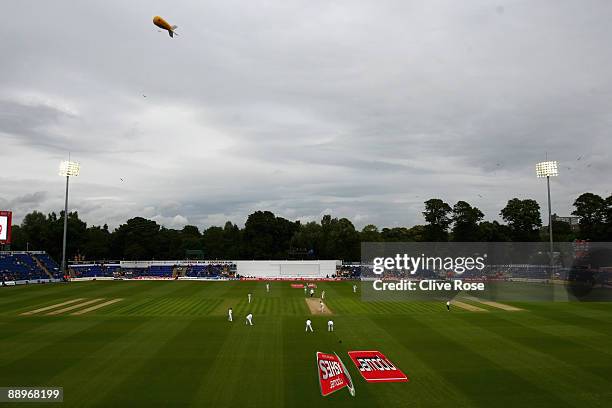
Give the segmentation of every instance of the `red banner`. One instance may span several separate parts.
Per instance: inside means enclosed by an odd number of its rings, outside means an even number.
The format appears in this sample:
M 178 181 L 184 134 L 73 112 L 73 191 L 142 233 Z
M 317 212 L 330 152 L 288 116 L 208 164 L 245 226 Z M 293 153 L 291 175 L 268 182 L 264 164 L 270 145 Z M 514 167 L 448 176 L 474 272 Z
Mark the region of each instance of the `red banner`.
M 337 355 L 318 352 L 316 353 L 317 363 L 317 367 L 321 392 L 322 396 L 326 396 L 345 387 L 349 387 L 349 391 L 353 397 L 355 393 L 353 385 L 348 372 Z
M 349 351 L 348 353 L 350 357 L 363 377 L 368 382 L 405 382 L 409 381 L 406 375 L 398 368 L 384 355 L 379 351 Z
M 304 285 L 302 284 L 291 284 L 291 288 L 304 288 Z

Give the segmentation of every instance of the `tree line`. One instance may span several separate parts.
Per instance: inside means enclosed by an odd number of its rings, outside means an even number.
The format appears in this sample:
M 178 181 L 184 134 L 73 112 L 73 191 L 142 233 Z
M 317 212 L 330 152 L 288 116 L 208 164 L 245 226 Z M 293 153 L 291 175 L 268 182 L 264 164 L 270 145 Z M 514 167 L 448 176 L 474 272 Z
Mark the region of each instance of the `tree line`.
M 440 199 L 434 198 L 424 202 L 424 224 L 410 227 L 379 228 L 374 225 L 367 225 L 359 232 L 348 218 L 334 218 L 325 214 L 319 222 L 291 221 L 275 215 L 269 211 L 257 211 L 249 215 L 243 229 L 228 220 L 223 227 L 214 226 L 201 230 L 196 226 L 188 225 L 179 230 L 166 228 L 153 221 L 140 217 L 132 218 L 112 231 L 106 226 L 89 226 L 74 212 L 68 213 L 67 259 L 96 260 L 162 260 L 191 258 L 222 259 L 341 259 L 347 261 L 358 261 L 360 257 L 360 242 L 369 242 L 451 241 L 460 242 L 524 242 L 545 241 L 549 239 L 547 228 L 543 228 L 539 204 L 533 199 L 511 199 L 499 213 L 504 223 L 484 220 L 484 214 L 476 207 L 460 200 L 452 206 Z M 556 242 L 583 239 L 595 241 L 612 241 L 612 196 L 605 198 L 592 193 L 584 193 L 575 200 L 573 215 L 579 218 L 579 230 L 572 229 L 569 223 L 553 220 L 553 237 Z M 61 251 L 64 214 L 46 214 L 35 211 L 26 215 L 20 225 L 13 225 L 11 250 L 45 250 L 58 261 L 61 257 Z

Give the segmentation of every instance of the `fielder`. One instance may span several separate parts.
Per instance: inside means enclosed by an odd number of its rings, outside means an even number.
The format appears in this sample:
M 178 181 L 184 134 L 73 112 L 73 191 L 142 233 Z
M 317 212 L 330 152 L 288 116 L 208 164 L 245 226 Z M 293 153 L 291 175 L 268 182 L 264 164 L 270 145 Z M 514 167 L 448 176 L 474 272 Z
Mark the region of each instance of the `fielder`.
M 334 330 L 334 324 L 333 320 L 329 320 L 328 323 L 328 331 L 333 332 Z
M 322 291 L 321 295 L 321 299 L 324 300 L 325 296 L 325 291 Z
M 306 322 L 306 327 L 305 331 L 307 332 L 309 329 L 312 333 L 313 331 L 313 329 L 311 323 L 312 323 L 310 319 L 307 319 Z
M 320 312 L 322 313 L 324 311 L 325 307 L 324 302 L 323 304 L 322 300 L 320 300 Z
M 310 293 L 310 297 L 313 297 L 314 293 L 315 293 L 314 288 L 311 288 Z
M 251 299 L 252 297 L 251 293 L 248 293 L 248 301 L 249 305 L 251 303 Z
M 353 293 L 356 293 L 357 291 L 357 285 L 353 285 Z
M 270 284 L 268 283 L 266 283 L 266 290 L 269 294 L 270 290 Z
M 304 286 L 304 293 L 306 297 L 307 294 L 307 286 Z
M 447 301 L 446 304 L 447 311 L 450 311 L 450 301 Z
M 246 315 L 246 318 L 245 325 L 249 325 L 253 326 L 253 322 L 252 321 L 253 315 L 250 313 Z
M 233 322 L 233 311 L 231 307 L 230 307 L 228 311 L 228 320 L 229 322 Z

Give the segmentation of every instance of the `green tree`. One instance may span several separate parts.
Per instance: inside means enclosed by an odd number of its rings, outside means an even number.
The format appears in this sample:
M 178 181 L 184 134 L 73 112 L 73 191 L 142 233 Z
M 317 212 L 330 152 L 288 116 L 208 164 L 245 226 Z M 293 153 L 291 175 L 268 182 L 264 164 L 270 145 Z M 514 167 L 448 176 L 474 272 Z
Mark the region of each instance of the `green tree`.
M 580 230 L 579 234 L 580 238 L 597 241 L 605 238 L 605 226 L 607 211 L 606 201 L 601 196 L 591 193 L 583 193 L 573 203 L 575 210 L 571 213 L 579 218 L 579 222 Z
M 378 242 L 382 241 L 381 233 L 379 232 L 378 227 L 372 224 L 369 224 L 364 227 L 360 233 L 360 241 L 363 242 Z
M 553 242 L 567 242 L 575 240 L 575 235 L 573 232 L 569 223 L 555 219 L 557 214 L 553 214 L 553 224 L 552 222 L 553 230 Z M 541 233 L 541 241 L 549 241 L 549 230 L 547 225 L 546 228 L 542 228 Z
M 31 250 L 44 250 L 51 251 L 49 238 L 50 230 L 50 224 L 48 218 L 42 212 L 34 211 L 25 216 L 21 224 L 21 232 L 23 232 L 23 239 L 28 243 Z M 57 249 L 56 245 L 53 249 Z
M 484 221 L 479 224 L 478 229 L 478 241 L 485 242 L 506 242 L 511 241 L 511 232 L 508 226 L 500 224 L 496 221 L 488 222 L 490 221 Z
M 442 241 L 448 241 L 448 230 L 452 220 L 450 215 L 452 211 L 451 206 L 440 199 L 431 199 L 425 202 L 425 211 L 422 213 L 426 222 L 424 234 L 427 241 L 435 242 Z
M 605 228 L 604 237 L 605 241 L 612 241 L 612 193 L 610 196 L 606 198 L 605 223 Z
M 401 227 L 383 228 L 381 232 L 381 237 L 384 242 L 407 242 L 420 241 L 424 240 L 425 228 L 424 226 L 415 226 L 411 228 Z
M 539 228 L 542 224 L 540 213 L 540 206 L 535 200 L 529 199 L 522 200 L 515 198 L 508 201 L 507 205 L 501 210 L 500 214 L 507 223 L 510 230 L 510 234 L 513 241 L 518 242 L 532 242 L 539 241 Z
M 202 250 L 202 241 L 201 243 L 202 236 L 199 230 L 196 226 L 187 225 L 180 231 L 181 247 L 181 258 L 185 257 L 186 251 L 191 250 Z
M 106 224 L 103 226 L 93 226 L 86 229 L 86 238 L 83 250 L 83 255 L 89 260 L 104 260 L 110 258 L 110 249 L 111 235 Z
M 479 240 L 479 223 L 485 215 L 477 208 L 472 206 L 468 203 L 464 201 L 459 201 L 453 206 L 453 210 L 452 220 L 454 224 L 453 226 L 452 233 L 453 241 L 462 242 L 474 242 Z
M 318 257 L 320 253 L 321 249 L 322 227 L 316 222 L 312 221 L 305 224 L 301 224 L 298 230 L 291 239 L 291 248 L 302 248 L 306 250 L 310 257 Z
M 165 259 L 160 254 L 160 247 L 159 240 L 160 226 L 154 221 L 145 219 L 141 217 L 136 217 L 128 220 L 126 223 L 121 225 L 114 231 L 111 242 L 112 255 L 116 259 L 137 260 L 156 259 Z
M 204 257 L 207 259 L 225 259 L 225 254 L 224 229 L 217 226 L 213 226 L 208 228 L 203 232 L 201 240 L 204 252 Z
M 291 239 L 295 233 L 299 228 L 299 223 L 289 221 L 281 217 L 276 217 L 271 211 L 258 211 L 248 216 L 243 233 L 244 254 L 251 259 L 273 259 L 286 258 L 291 243 Z

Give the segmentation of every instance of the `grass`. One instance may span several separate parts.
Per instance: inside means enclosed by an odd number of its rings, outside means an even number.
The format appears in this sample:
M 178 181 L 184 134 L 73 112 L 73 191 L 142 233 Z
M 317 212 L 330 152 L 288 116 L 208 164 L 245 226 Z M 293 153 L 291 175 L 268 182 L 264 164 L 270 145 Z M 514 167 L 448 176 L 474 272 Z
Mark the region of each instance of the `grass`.
M 608 407 L 612 398 L 612 303 L 513 302 L 525 311 L 509 312 L 481 305 L 488 313 L 477 313 L 456 309 L 446 313 L 443 302 L 362 302 L 360 296 L 352 293 L 350 282 L 319 283 L 319 291 L 325 288 L 328 307 L 334 312 L 335 333 L 325 332 L 327 316 L 312 316 L 315 334 L 304 333 L 304 321 L 310 315 L 301 289 L 292 289 L 289 282 L 273 282 L 267 295 L 264 282 L 185 282 L 176 281 L 96 282 L 0 288 L 0 386 L 64 386 L 64 403 L 57 406 L 146 406 L 271 407 L 360 406 L 381 407 Z M 410 377 L 409 383 L 370 384 L 361 378 L 346 351 L 379 349 Z M 337 352 L 350 370 L 357 389 L 355 399 L 343 390 L 325 398 L 320 396 L 314 356 L 316 351 Z M 66 314 L 21 316 L 24 312 L 76 298 L 124 299 L 80 316 Z M 243 318 L 249 312 L 253 312 L 255 327 L 245 327 Z M 234 308 L 235 322 L 227 322 L 226 313 L 229 306 Z M 253 304 L 248 305 L 246 294 L 254 293 Z

